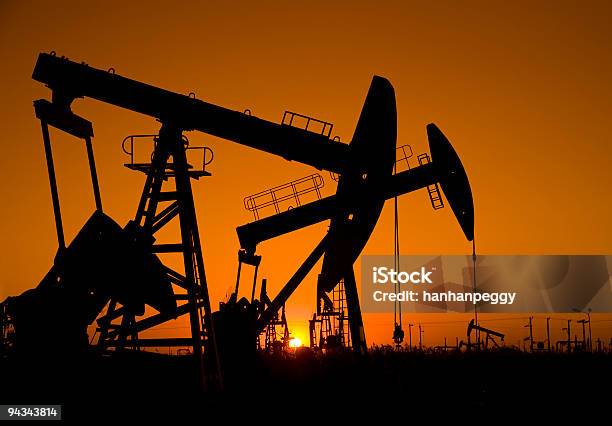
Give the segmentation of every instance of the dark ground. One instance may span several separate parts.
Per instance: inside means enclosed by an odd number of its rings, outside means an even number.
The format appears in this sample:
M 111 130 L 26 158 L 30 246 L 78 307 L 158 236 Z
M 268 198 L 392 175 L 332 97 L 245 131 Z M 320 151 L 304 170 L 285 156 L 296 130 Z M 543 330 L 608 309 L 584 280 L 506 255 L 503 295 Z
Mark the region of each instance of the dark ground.
M 123 353 L 109 357 L 91 356 L 79 360 L 25 359 L 2 360 L 0 366 L 0 404 L 63 404 L 63 418 L 84 424 L 85 419 L 104 420 L 162 418 L 178 419 L 189 416 L 204 419 L 213 411 L 228 417 L 262 418 L 265 413 L 284 413 L 282 419 L 289 420 L 294 414 L 301 421 L 320 419 L 334 409 L 357 416 L 369 414 L 406 418 L 415 413 L 458 418 L 468 418 L 484 412 L 504 415 L 526 411 L 542 414 L 577 413 L 583 417 L 607 410 L 611 402 L 612 356 L 605 354 L 532 354 L 509 351 L 482 353 L 434 354 L 374 351 L 362 358 L 340 353 L 322 356 L 305 351 L 293 356 L 261 357 L 251 369 L 246 362 L 233 369 L 245 371 L 227 375 L 224 392 L 202 392 L 198 386 L 197 371 L 191 357 L 174 357 L 150 353 Z

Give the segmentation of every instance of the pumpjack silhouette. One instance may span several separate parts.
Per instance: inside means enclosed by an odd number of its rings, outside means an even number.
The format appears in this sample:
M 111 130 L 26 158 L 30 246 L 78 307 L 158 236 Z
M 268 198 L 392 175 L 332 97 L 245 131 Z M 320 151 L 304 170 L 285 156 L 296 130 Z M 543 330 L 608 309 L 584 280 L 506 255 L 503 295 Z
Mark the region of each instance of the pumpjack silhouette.
M 331 136 L 332 124 L 287 111 L 280 125 L 254 116 L 248 111 L 235 111 L 121 76 L 111 70 L 105 71 L 52 54 L 41 53 L 38 58 L 32 78 L 51 89 L 51 101 L 42 99 L 34 102 L 36 115 L 41 123 L 59 247 L 54 265 L 37 287 L 2 303 L 3 327 L 12 329 L 12 343 L 2 345 L 20 353 L 28 352 L 45 341 L 46 346 L 67 352 L 87 349 L 87 326 L 96 320 L 99 332 L 97 346 L 102 351 L 136 350 L 149 346 L 189 346 L 208 377 L 218 378 L 236 363 L 224 359 L 240 359 L 255 350 L 255 337 L 277 318 L 280 310 L 320 259 L 324 258 L 317 284 L 318 295 L 330 294 L 342 282 L 353 351 L 365 353 L 366 341 L 353 266 L 373 232 L 386 200 L 423 188 L 441 188 L 467 240 L 474 240 L 474 212 L 472 195 L 467 175 L 454 148 L 435 123 L 426 126 L 431 156 L 421 166 L 395 174 L 397 115 L 393 85 L 383 77 L 373 76 L 351 143 L 346 144 Z M 185 132 L 198 131 L 335 174 L 338 180 L 336 194 L 237 227 L 240 245 L 239 262 L 259 266 L 258 244 L 319 222 L 330 221 L 328 231 L 276 296 L 265 302 L 238 298 L 238 284 L 233 298 L 216 313 L 212 312 L 191 183 L 211 175 L 206 166 L 212 158 L 210 148 L 190 146 Z M 134 219 L 122 227 L 103 212 L 92 146 L 93 125 L 71 111 L 75 100 L 86 97 L 152 117 L 160 123 L 159 134 L 150 136 L 153 144 L 150 163 L 134 163 L 134 144 L 139 135 L 125 139 L 123 148 L 132 157 L 126 166 L 147 176 Z M 86 143 L 96 210 L 75 239 L 66 247 L 50 138 L 50 126 L 76 137 Z M 190 336 L 144 339 L 141 332 L 187 314 L 190 320 Z M 180 241 L 168 243 L 157 242 L 156 233 L 173 220 L 179 220 Z M 183 257 L 183 270 L 173 270 L 160 260 L 159 253 L 176 253 Z M 52 337 L 43 336 L 38 325 L 43 322 L 57 330 Z M 200 165 L 186 161 L 196 150 L 205 155 Z

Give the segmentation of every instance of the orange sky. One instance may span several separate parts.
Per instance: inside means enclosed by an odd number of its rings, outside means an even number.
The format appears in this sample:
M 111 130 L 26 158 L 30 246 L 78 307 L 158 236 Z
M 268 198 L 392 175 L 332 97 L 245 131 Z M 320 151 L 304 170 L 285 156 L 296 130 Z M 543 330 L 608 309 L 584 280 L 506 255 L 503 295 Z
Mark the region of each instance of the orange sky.
M 278 123 L 286 109 L 334 122 L 334 134 L 349 142 L 372 75 L 386 76 L 395 86 L 398 105 L 398 144 L 411 144 L 416 153 L 427 150 L 425 124 L 435 121 L 453 142 L 469 175 L 475 199 L 477 244 L 480 254 L 612 253 L 611 199 L 610 194 L 612 145 L 608 140 L 612 110 L 611 6 L 609 2 L 469 2 L 437 1 L 435 5 L 409 2 L 221 2 L 154 2 L 88 1 L 22 2 L 1 0 L 0 5 L 0 54 L 2 58 L 0 119 L 3 153 L 0 159 L 0 179 L 4 206 L 0 210 L 1 257 L 0 300 L 36 285 L 49 268 L 57 247 L 39 125 L 33 114 L 32 100 L 49 96 L 48 90 L 30 78 L 38 52 L 51 50 L 99 68 L 113 67 L 120 74 L 182 93 L 195 92 L 200 99 L 238 110 L 251 109 L 255 115 Z M 310 168 L 201 134 L 189 134 L 192 143 L 206 143 L 216 151 L 212 177 L 194 185 L 205 259 L 213 306 L 217 306 L 235 280 L 237 242 L 235 227 L 252 219 L 242 206 L 242 197 L 313 172 Z M 122 224 L 134 216 L 144 176 L 124 168 L 120 142 L 128 134 L 157 132 L 156 123 L 151 119 L 91 100 L 75 102 L 74 112 L 94 122 L 94 145 L 105 211 Z M 402 254 L 467 253 L 471 250 L 449 209 L 432 212 L 425 190 L 400 198 Z M 54 150 L 67 239 L 71 239 L 94 208 L 83 145 L 54 132 Z M 263 259 L 260 276 L 268 278 L 271 294 L 280 288 L 326 230 L 324 224 L 261 245 Z M 306 340 L 306 320 L 314 310 L 314 273 L 295 294 L 287 313 L 301 339 Z M 388 203 L 364 254 L 392 253 L 392 203 Z M 366 315 L 365 322 L 369 342 L 389 342 L 391 319 L 384 315 Z M 430 326 L 426 340 L 429 345 L 464 333 L 465 323 Z M 459 321 L 462 316 L 430 315 L 413 321 Z M 594 331 L 610 338 L 610 322 L 594 323 Z M 326 196 L 336 189 L 324 172 Z

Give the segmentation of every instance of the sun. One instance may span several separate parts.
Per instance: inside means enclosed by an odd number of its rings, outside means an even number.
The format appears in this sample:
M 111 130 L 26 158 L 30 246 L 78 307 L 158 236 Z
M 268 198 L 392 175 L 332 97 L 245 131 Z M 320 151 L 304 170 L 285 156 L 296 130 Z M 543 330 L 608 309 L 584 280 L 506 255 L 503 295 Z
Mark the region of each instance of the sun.
M 289 346 L 292 348 L 297 348 L 302 346 L 303 345 L 301 339 L 297 337 L 292 337 L 289 342 Z

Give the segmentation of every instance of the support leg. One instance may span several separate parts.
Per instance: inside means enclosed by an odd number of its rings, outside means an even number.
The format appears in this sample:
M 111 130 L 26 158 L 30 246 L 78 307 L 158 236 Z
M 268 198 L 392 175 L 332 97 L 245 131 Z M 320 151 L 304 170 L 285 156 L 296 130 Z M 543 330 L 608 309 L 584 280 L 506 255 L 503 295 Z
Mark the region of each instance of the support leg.
M 200 239 L 195 211 L 190 178 L 188 173 L 186 156 L 181 134 L 173 129 L 161 127 L 160 136 L 172 139 L 172 153 L 176 174 L 175 178 L 176 190 L 178 194 L 179 218 L 184 254 L 184 265 L 190 303 L 190 323 L 194 344 L 194 354 L 199 358 L 199 362 L 203 363 L 202 352 L 202 336 L 206 345 L 207 357 L 211 358 L 214 371 L 207 375 L 215 381 L 217 387 L 222 388 L 221 368 L 212 319 L 212 312 L 208 290 Z M 202 314 L 200 306 L 204 309 Z
M 41 120 L 41 125 L 48 171 L 53 207 L 56 227 L 59 249 L 62 250 L 66 247 L 65 243 L 59 199 L 52 152 L 48 126 L 46 121 Z
M 86 137 L 85 140 L 91 176 L 93 189 L 96 208 L 98 211 L 102 212 L 102 205 L 100 192 L 97 174 L 94 157 L 93 149 L 90 137 Z
M 359 302 L 355 277 L 353 268 L 351 268 L 344 277 L 345 290 L 346 294 L 349 319 L 349 324 L 353 349 L 356 352 L 363 355 L 367 350 L 364 328 Z

